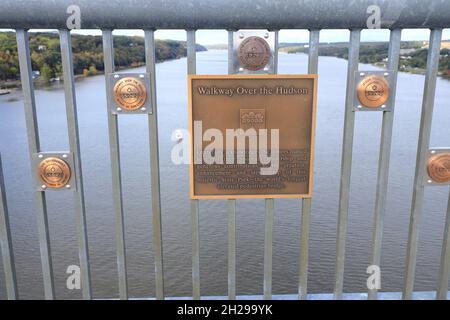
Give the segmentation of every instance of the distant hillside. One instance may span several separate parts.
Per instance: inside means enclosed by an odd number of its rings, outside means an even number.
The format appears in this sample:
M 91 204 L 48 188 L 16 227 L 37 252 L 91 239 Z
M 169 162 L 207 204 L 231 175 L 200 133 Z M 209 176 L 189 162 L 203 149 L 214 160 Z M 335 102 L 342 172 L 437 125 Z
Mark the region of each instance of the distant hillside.
M 426 42 L 420 41 L 402 41 L 401 46 L 399 70 L 414 73 L 422 73 L 426 66 L 427 49 Z M 360 52 L 359 61 L 363 63 L 377 64 L 382 66 L 386 65 L 389 43 L 387 42 L 362 42 L 360 46 Z M 324 56 L 332 56 L 345 59 L 348 59 L 348 43 L 335 43 L 325 44 L 319 45 L 319 55 Z M 449 77 L 450 61 L 449 49 L 443 45 L 440 53 L 439 70 L 440 74 L 445 77 Z M 279 51 L 290 53 L 308 53 L 308 46 L 304 44 L 285 44 Z
M 59 43 L 59 37 L 57 33 L 30 33 L 30 48 L 33 71 L 38 71 L 40 74 L 39 78 L 44 82 L 48 82 L 53 78 L 60 77 L 62 73 L 60 48 Z M 104 70 L 103 61 L 102 40 L 102 36 L 76 35 L 72 35 L 72 42 L 74 61 L 74 70 L 75 74 L 91 75 Z M 118 69 L 141 66 L 145 64 L 144 47 L 144 38 L 136 36 L 114 36 L 115 58 L 115 64 Z M 0 80 L 15 80 L 19 79 L 19 69 L 15 33 L 11 32 L 0 32 Z M 186 41 L 162 40 L 156 40 L 156 58 L 157 62 L 180 58 L 187 55 Z M 201 45 L 197 45 L 197 51 L 206 51 L 207 49 Z

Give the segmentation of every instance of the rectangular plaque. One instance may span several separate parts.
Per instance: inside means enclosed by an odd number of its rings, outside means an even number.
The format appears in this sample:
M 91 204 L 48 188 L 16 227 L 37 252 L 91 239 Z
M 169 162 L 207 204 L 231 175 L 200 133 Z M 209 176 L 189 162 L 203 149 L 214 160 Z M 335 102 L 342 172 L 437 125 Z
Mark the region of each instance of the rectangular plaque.
M 191 75 L 188 80 L 189 100 L 189 121 L 191 157 L 190 162 L 190 199 L 282 198 L 296 198 L 311 197 L 312 187 L 317 75 L 227 75 L 223 76 Z

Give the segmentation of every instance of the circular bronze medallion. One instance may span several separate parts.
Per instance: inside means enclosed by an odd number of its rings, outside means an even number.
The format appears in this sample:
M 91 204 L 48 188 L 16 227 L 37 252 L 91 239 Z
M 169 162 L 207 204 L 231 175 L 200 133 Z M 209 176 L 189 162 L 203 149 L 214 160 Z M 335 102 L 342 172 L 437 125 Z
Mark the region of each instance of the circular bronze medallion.
M 238 48 L 237 53 L 240 64 L 249 70 L 255 71 L 260 69 L 267 65 L 271 56 L 271 52 L 270 47 L 266 41 L 263 38 L 255 36 L 251 36 L 242 41 Z
M 133 111 L 143 107 L 147 99 L 147 91 L 145 85 L 139 80 L 133 77 L 126 77 L 117 81 L 113 88 L 114 96 L 115 101 L 119 107 L 129 111 Z
M 441 183 L 445 183 L 450 182 L 450 153 L 442 153 L 433 156 L 429 158 L 427 166 L 428 175 L 434 182 Z
M 389 85 L 385 78 L 380 76 L 375 75 L 371 75 L 366 77 L 360 81 L 357 87 L 357 92 L 358 98 L 362 105 L 368 108 L 376 108 L 381 106 L 386 103 L 389 97 Z
M 65 187 L 70 180 L 71 176 L 71 169 L 69 165 L 63 160 L 59 158 L 55 157 L 48 157 L 40 162 L 38 169 L 38 175 L 40 179 L 45 186 L 49 188 L 60 188 Z

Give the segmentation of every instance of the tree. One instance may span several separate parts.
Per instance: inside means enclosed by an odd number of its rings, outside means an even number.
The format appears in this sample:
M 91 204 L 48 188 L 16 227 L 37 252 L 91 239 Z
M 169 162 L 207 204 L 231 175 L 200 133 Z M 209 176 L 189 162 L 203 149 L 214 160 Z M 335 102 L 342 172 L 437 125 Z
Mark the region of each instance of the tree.
M 45 64 L 41 67 L 40 74 L 41 72 L 41 76 L 44 82 L 49 83 L 51 78 L 52 78 L 52 72 L 50 68 L 47 64 Z

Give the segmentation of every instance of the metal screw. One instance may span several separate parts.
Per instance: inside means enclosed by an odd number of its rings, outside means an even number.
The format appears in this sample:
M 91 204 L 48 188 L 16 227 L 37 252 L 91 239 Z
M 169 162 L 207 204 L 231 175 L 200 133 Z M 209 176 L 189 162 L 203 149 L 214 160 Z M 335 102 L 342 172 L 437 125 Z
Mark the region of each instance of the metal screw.
M 432 180 L 430 179 L 431 180 L 427 180 L 428 183 L 432 183 Z
M 386 107 L 386 105 L 382 105 L 381 108 L 385 109 Z
M 39 153 L 38 158 L 43 158 L 43 156 L 44 155 L 40 154 Z
M 141 108 L 142 111 L 146 111 L 146 108 L 144 107 Z
M 360 105 L 358 105 L 357 108 L 360 109 L 363 107 Z
M 388 76 L 389 74 L 390 73 L 386 72 L 385 71 L 384 76 Z
M 243 71 L 244 70 L 241 66 L 239 69 L 239 71 Z
M 431 154 L 435 154 L 437 152 L 435 150 L 431 150 L 430 152 Z
M 47 186 L 46 185 L 42 185 L 41 187 L 42 189 L 46 189 Z
M 361 74 L 360 72 L 360 76 L 364 76 L 366 74 L 362 72 Z
M 67 189 L 71 187 L 71 184 L 70 186 L 69 184 L 65 186 Z
M 142 74 L 139 75 L 140 78 L 144 78 L 144 75 Z
M 68 157 L 67 154 L 63 154 L 62 156 L 63 158 L 67 158 Z
M 120 76 L 116 74 L 115 76 L 114 74 L 114 78 L 119 78 Z
M 263 67 L 265 68 L 262 70 L 267 71 L 270 69 L 268 67 Z
M 244 38 L 244 34 L 242 33 L 240 33 L 239 36 L 239 38 L 243 39 Z
M 264 35 L 265 38 L 269 38 L 269 34 L 267 31 Z
M 115 109 L 120 112 L 121 111 L 123 110 L 120 108 Z

